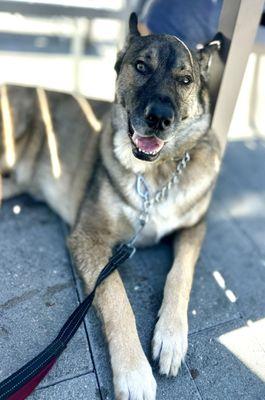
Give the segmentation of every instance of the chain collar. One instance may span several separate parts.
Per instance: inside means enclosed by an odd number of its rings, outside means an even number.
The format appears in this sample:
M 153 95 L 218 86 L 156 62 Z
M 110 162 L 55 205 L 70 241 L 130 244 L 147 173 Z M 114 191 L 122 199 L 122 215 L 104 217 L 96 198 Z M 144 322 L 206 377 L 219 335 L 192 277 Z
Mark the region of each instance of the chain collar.
M 138 174 L 136 180 L 136 191 L 138 195 L 142 201 L 142 209 L 138 217 L 139 221 L 139 227 L 133 238 L 128 242 L 132 245 L 134 244 L 138 236 L 148 221 L 149 219 L 151 209 L 155 204 L 159 204 L 167 198 L 170 191 L 179 181 L 179 177 L 187 166 L 187 165 L 190 160 L 190 156 L 187 151 L 181 161 L 177 164 L 176 171 L 172 175 L 168 182 L 164 185 L 157 191 L 153 197 L 151 197 L 148 187 L 144 178 L 142 175 Z

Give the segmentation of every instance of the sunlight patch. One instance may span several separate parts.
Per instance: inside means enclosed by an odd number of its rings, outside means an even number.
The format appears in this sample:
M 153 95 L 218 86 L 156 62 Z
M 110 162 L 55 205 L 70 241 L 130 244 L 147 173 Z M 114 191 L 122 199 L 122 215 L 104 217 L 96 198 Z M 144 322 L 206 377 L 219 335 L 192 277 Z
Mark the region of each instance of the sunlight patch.
M 13 167 L 15 165 L 16 157 L 15 150 L 14 131 L 12 115 L 9 101 L 7 87 L 6 85 L 2 85 L 1 90 L 1 107 L 2 111 L 3 131 L 3 138 L 5 153 L 6 162 L 9 167 Z
M 227 289 L 225 280 L 221 273 L 218 271 L 216 270 L 212 273 L 215 280 L 219 287 L 224 291 L 225 295 L 228 299 L 230 302 L 234 303 L 237 301 L 237 297 L 234 292 L 230 289 Z
M 265 345 L 264 341 L 265 323 L 265 319 L 262 319 L 256 322 L 248 321 L 247 326 L 240 328 L 224 334 L 219 337 L 218 341 L 223 345 L 230 351 L 252 372 L 256 374 L 261 380 L 265 382 L 265 354 L 264 349 Z
M 213 274 L 213 276 L 217 283 L 220 287 L 220 288 L 225 289 L 226 286 L 225 281 L 223 277 L 219 271 L 214 271 Z
M 61 167 L 59 158 L 58 153 L 58 149 L 55 132 L 54 131 L 50 112 L 47 98 L 46 94 L 43 88 L 36 88 L 38 97 L 40 109 L 44 125 L 45 125 L 45 132 L 47 137 L 49 152 L 50 150 L 50 156 L 53 174 L 55 178 L 59 178 L 61 175 Z
M 100 121 L 97 118 L 93 110 L 88 101 L 85 97 L 78 94 L 77 93 L 74 97 L 78 103 L 84 114 L 89 124 L 96 132 L 100 132 L 102 127 L 102 125 Z

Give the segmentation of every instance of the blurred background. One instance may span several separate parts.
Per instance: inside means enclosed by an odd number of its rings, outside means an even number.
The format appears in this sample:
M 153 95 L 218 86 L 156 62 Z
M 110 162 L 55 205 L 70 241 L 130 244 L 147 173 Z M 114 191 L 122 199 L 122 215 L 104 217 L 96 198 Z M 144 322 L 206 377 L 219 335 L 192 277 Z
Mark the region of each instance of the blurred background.
M 113 101 L 114 96 L 115 73 L 113 68 L 117 51 L 121 47 L 126 35 L 128 17 L 132 9 L 140 13 L 144 6 L 145 0 L 22 0 L 0 1 L 0 64 L 1 68 L 0 83 L 14 83 L 23 85 L 40 86 L 54 90 L 68 92 L 79 92 L 88 97 Z M 265 100 L 265 26 L 260 24 L 252 54 L 250 55 L 248 64 L 230 129 L 229 139 L 248 139 L 265 136 L 265 119 L 263 115 Z

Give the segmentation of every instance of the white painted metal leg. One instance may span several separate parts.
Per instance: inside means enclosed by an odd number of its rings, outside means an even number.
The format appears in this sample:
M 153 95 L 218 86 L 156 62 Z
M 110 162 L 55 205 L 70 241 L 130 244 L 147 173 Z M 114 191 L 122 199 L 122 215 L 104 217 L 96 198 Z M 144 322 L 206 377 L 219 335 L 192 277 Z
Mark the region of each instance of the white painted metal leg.
M 215 76 L 216 82 L 216 89 L 219 89 L 216 100 L 212 123 L 212 128 L 216 133 L 220 143 L 222 154 L 225 148 L 227 134 L 238 95 L 250 52 L 251 52 L 257 29 L 263 9 L 264 0 L 224 0 L 219 26 L 219 31 L 225 36 L 225 46 L 222 54 L 223 68 L 217 65 L 217 61 L 215 67 L 217 72 Z

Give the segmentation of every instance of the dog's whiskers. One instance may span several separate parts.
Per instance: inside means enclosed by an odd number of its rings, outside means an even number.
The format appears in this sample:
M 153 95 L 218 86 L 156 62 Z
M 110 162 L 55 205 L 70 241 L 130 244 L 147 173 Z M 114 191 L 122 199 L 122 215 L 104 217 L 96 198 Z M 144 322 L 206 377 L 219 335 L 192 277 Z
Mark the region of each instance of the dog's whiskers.
M 53 174 L 57 180 L 61 175 L 61 166 L 58 154 L 58 149 L 55 132 L 54 133 L 53 125 L 48 103 L 47 96 L 43 88 L 38 87 L 36 90 L 37 92 L 39 103 L 41 113 L 44 125 L 48 143 L 48 147 L 50 152 L 50 156 Z
M 7 89 L 6 85 L 2 85 L 1 90 L 1 107 L 2 111 L 3 131 L 3 142 L 5 150 L 5 154 L 6 162 L 9 167 L 13 167 L 15 165 L 16 157 L 15 148 L 14 133 L 14 129 L 12 116 L 9 102 Z

